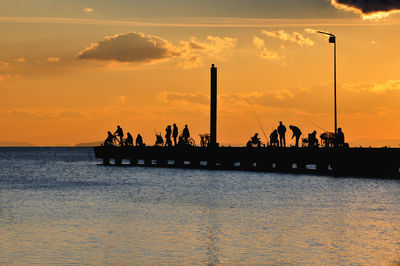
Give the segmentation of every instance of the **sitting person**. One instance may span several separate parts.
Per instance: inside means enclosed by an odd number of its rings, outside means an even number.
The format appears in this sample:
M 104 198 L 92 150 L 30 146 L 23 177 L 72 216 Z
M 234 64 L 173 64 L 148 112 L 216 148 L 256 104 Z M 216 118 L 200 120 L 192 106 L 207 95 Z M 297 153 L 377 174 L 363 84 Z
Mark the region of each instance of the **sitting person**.
M 252 141 L 250 140 L 246 143 L 246 147 L 251 148 L 252 146 Z
M 254 133 L 256 134 L 252 137 L 251 138 L 251 143 L 255 145 L 257 145 L 257 147 L 260 147 L 261 143 L 259 136 L 258 138 L 258 133 Z
M 273 146 L 277 146 L 275 147 L 279 146 L 278 133 L 276 129 L 270 134 L 270 145 Z
M 109 146 L 113 145 L 114 135 L 109 131 L 108 130 L 108 135 L 105 141 L 104 142 L 104 146 Z
M 180 146 L 184 146 L 186 143 L 184 139 L 182 133 L 180 136 L 179 134 L 178 140 L 178 144 L 176 145 Z
M 127 137 L 125 141 L 125 146 L 133 146 L 133 138 L 132 136 L 128 131 L 127 136 Z
M 316 133 L 318 133 L 314 130 L 312 133 L 308 134 L 308 143 L 309 147 L 318 147 L 319 145 L 318 138 L 317 140 Z
M 136 140 L 136 146 L 138 146 L 139 147 L 144 145 L 143 142 L 142 136 L 139 134 L 138 133 Z

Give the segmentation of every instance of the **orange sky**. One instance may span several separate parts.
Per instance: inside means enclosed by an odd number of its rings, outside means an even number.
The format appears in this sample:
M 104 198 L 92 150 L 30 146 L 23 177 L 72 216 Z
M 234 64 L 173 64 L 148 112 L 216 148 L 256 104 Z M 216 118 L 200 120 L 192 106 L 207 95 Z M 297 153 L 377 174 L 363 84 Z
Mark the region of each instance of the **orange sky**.
M 327 1 L 303 0 L 296 2 L 283 0 L 303 7 L 295 9 L 286 8 L 279 1 L 255 1 L 254 6 L 241 6 L 244 1 L 234 0 L 237 7 L 221 11 L 213 9 L 207 0 L 201 8 L 191 1 L 186 4 L 177 0 L 164 7 L 165 14 L 142 4 L 140 14 L 129 14 L 128 10 L 138 10 L 129 3 L 119 0 L 120 5 L 111 7 L 104 1 L 87 1 L 85 6 L 79 1 L 73 1 L 67 6 L 58 0 L 41 2 L 40 8 L 35 6 L 35 0 L 25 1 L 8 0 L 0 4 L 0 88 L 2 96 L 0 100 L 0 146 L 12 142 L 23 142 L 38 145 L 72 145 L 105 139 L 107 130 L 115 131 L 117 124 L 134 135 L 140 132 L 148 145 L 155 142 L 154 130 L 162 132 L 168 124 L 177 123 L 180 130 L 187 123 L 193 136 L 209 131 L 209 67 L 213 62 L 218 68 L 218 141 L 223 144 L 244 144 L 256 132 L 261 133 L 256 117 L 260 120 L 267 134 L 277 127 L 280 120 L 287 126 L 294 123 L 306 134 L 316 130 L 320 133 L 333 130 L 333 47 L 323 35 L 313 33 L 311 29 L 332 32 L 337 36 L 338 58 L 338 122 L 351 146 L 385 146 L 400 147 L 400 54 L 398 47 L 400 40 L 400 16 L 395 14 L 379 20 L 363 20 L 359 13 L 338 9 Z M 173 5 L 182 9 L 179 15 Z M 263 16 L 261 9 L 270 10 Z

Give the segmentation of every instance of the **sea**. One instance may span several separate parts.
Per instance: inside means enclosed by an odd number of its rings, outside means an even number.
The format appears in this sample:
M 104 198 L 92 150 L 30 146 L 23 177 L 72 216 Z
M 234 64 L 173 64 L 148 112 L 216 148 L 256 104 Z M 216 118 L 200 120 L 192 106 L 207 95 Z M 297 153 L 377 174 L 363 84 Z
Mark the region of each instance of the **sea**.
M 0 148 L 0 265 L 251 265 L 400 265 L 400 179 L 358 178 L 232 171 L 219 171 L 134 167 L 105 167 L 96 159 L 92 148 L 62 148 L 31 147 L 27 148 Z

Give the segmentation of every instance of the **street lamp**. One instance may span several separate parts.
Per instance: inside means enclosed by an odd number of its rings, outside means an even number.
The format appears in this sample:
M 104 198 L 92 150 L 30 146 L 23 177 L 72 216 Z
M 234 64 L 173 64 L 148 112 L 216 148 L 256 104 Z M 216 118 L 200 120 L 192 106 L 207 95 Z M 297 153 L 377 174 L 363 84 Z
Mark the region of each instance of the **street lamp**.
M 333 34 L 321 31 L 319 31 L 317 32 L 321 34 L 328 35 L 329 37 L 329 43 L 333 43 L 334 45 L 334 121 L 335 135 L 337 132 L 337 112 L 336 93 L 336 38 Z

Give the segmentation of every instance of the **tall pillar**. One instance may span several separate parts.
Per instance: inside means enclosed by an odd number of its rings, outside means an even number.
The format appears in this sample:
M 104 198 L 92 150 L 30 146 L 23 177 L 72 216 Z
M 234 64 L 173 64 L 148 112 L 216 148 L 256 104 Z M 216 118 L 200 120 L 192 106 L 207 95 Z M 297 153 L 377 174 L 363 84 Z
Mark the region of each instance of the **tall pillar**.
M 217 146 L 217 68 L 212 63 L 211 72 L 211 89 L 210 100 L 211 98 L 210 107 L 210 145 L 214 147 Z

